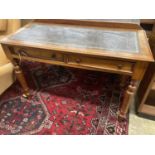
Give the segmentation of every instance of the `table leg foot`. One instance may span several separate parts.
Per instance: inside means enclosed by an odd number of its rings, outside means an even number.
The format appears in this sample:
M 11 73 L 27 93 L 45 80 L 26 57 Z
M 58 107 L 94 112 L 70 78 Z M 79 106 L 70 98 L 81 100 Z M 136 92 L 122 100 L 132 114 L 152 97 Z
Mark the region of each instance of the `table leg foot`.
M 125 121 L 127 117 L 126 118 L 126 114 L 124 114 L 119 111 L 118 110 L 117 116 L 118 114 L 118 121 Z

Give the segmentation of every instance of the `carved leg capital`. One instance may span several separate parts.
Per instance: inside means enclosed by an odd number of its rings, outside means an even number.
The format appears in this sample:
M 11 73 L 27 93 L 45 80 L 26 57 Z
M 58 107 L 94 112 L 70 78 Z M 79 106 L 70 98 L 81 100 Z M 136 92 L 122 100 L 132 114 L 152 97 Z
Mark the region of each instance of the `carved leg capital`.
M 120 83 L 120 87 L 125 87 L 126 83 L 128 80 L 129 76 L 125 75 L 121 75 L 120 79 L 121 77 Z

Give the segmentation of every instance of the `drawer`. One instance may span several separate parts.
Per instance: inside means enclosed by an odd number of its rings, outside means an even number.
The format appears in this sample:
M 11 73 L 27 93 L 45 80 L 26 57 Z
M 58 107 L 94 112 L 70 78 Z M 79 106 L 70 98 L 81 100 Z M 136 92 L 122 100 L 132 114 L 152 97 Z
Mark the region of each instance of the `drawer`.
M 25 48 L 16 47 L 12 50 L 12 54 L 18 55 L 19 56 L 23 56 L 33 58 L 37 58 L 47 60 L 57 61 L 64 62 L 64 55 L 58 51 L 46 50 L 39 49 L 27 48 L 23 47 Z
M 88 56 L 76 55 L 67 54 L 59 52 L 60 51 L 46 50 L 33 48 L 29 48 L 23 47 L 25 48 L 18 47 L 14 47 L 12 51 L 11 49 L 12 54 L 16 55 L 16 57 L 20 58 L 20 56 L 24 56 L 22 57 L 26 59 L 33 58 L 30 60 L 36 60 L 36 58 L 40 59 L 39 62 L 45 62 L 45 60 L 48 60 L 48 63 L 55 64 L 57 64 L 71 67 L 87 69 L 94 70 L 111 72 L 116 73 L 124 73 L 130 75 L 133 73 L 134 62 L 123 61 L 114 59 L 115 60 L 102 58 L 97 58 Z
M 133 67 L 134 63 L 132 62 L 117 60 L 106 59 L 98 58 L 89 57 L 77 56 L 69 56 L 68 59 L 68 64 L 73 65 L 77 65 L 83 67 L 85 67 L 89 69 L 89 68 L 93 68 L 97 70 L 101 70 L 117 72 L 123 72 L 129 74 L 131 74 L 133 71 Z

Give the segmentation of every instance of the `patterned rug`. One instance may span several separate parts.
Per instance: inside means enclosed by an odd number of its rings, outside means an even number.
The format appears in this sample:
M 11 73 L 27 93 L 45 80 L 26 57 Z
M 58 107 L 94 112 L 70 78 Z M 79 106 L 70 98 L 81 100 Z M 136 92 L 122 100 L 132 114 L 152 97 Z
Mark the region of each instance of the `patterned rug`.
M 26 134 L 49 135 L 110 135 L 117 135 L 128 134 L 128 119 L 122 122 L 119 122 L 116 115 L 123 95 L 124 89 L 120 89 L 119 84 L 119 76 L 117 75 L 100 72 L 68 68 L 38 63 L 23 62 L 22 67 L 31 90 L 31 96 L 27 99 L 22 97 L 22 90 L 17 80 L 0 98 L 0 134 Z

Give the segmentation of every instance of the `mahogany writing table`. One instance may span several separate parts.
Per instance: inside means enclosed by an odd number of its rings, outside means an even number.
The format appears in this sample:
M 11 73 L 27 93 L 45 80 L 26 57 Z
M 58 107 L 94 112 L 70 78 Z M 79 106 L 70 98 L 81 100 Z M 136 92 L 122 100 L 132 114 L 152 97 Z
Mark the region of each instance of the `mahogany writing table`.
M 2 40 L 1 41 L 2 46 L 7 56 L 11 60 L 15 67 L 15 72 L 16 76 L 24 90 L 24 95 L 27 96 L 29 95 L 29 88 L 19 65 L 16 60 L 18 59 L 22 59 L 52 64 L 77 68 L 102 71 L 111 73 L 115 73 L 124 75 L 123 78 L 127 75 L 131 76 L 131 81 L 127 89 L 122 103 L 120 108 L 119 115 L 122 119 L 125 117 L 129 107 L 130 101 L 138 86 L 138 84 L 142 79 L 148 64 L 151 61 L 153 61 L 153 57 L 148 44 L 147 38 L 144 31 L 142 30 L 140 26 L 134 23 L 127 23 L 119 22 L 115 21 L 111 22 L 109 20 L 105 21 L 100 20 L 96 21 L 84 20 L 36 20 L 31 23 L 20 29 L 15 33 L 10 35 Z

